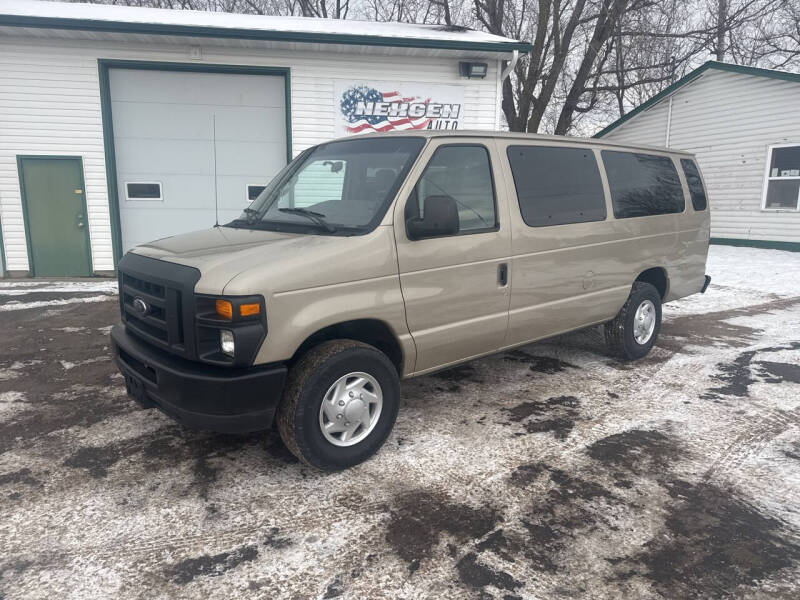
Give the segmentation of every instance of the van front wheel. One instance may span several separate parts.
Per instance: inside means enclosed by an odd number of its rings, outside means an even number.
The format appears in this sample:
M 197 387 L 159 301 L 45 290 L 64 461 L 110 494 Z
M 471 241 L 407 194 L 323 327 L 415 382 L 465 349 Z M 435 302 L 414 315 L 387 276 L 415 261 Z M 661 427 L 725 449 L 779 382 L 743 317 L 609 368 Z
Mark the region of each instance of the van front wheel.
M 604 325 L 604 330 L 607 346 L 612 354 L 625 360 L 636 360 L 647 355 L 657 339 L 660 329 L 662 313 L 661 308 L 661 298 L 656 288 L 648 283 L 637 281 L 633 285 L 628 298 L 626 302 L 615 317 Z
M 386 440 L 395 422 L 399 404 L 399 378 L 395 367 L 385 355 L 372 346 L 352 340 L 335 340 L 320 344 L 306 353 L 290 371 L 285 393 L 278 411 L 278 429 L 287 448 L 304 463 L 322 470 L 335 471 L 359 464 L 375 453 Z

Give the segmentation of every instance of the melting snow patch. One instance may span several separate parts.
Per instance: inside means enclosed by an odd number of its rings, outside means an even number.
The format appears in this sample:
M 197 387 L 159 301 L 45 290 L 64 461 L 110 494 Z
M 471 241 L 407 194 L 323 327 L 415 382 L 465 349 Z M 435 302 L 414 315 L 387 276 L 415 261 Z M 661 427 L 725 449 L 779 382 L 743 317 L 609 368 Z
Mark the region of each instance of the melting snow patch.
M 63 360 L 59 361 L 61 365 L 64 370 L 69 370 L 76 367 L 94 363 L 99 362 L 110 360 L 109 356 L 100 356 L 81 361 L 75 363 Z
M 25 394 L 18 391 L 11 391 L 0 393 L 0 416 L 6 417 L 17 411 L 25 402 Z
M 7 288 L 30 287 L 39 287 L 43 286 L 48 285 L 49 282 L 43 281 L 0 281 L 0 289 Z
M 9 367 L 4 369 L 0 368 L 0 381 L 13 379 L 19 376 L 19 371 L 25 368 L 42 363 L 42 360 L 31 360 L 29 361 L 17 361 L 11 364 Z
M 118 288 L 118 282 L 115 280 L 101 280 L 99 281 L 77 281 L 73 282 L 69 281 L 59 282 L 4 282 L 4 284 L 0 284 L 0 295 L 13 296 L 17 295 L 41 293 L 65 293 L 88 292 L 100 292 L 117 294 Z
M 11 311 L 38 308 L 49 306 L 58 306 L 77 303 L 89 303 L 106 301 L 113 297 L 109 295 L 94 296 L 79 298 L 75 297 L 71 298 L 59 299 L 44 301 L 37 301 L 21 303 L 12 301 L 5 304 L 0 305 L 0 311 Z

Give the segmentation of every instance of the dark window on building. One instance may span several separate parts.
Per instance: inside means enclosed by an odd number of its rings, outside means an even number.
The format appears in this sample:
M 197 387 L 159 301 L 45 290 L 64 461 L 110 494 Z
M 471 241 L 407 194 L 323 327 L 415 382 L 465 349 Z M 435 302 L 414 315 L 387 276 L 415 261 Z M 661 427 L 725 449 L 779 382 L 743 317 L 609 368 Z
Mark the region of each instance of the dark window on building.
M 248 202 L 254 201 L 263 191 L 266 187 L 265 185 L 247 184 L 247 198 Z
M 497 223 L 494 188 L 489 154 L 486 148 L 480 145 L 450 145 L 438 147 L 416 185 L 406 205 L 405 214 L 406 220 L 417 216 L 424 217 L 424 199 L 429 196 L 446 195 L 453 198 L 458 208 L 460 233 L 475 233 L 496 229 Z
M 669 157 L 648 154 L 603 150 L 602 155 L 611 193 L 614 214 L 616 218 L 630 218 L 683 212 L 685 205 L 684 197 L 678 174 L 673 162 Z
M 156 182 L 130 182 L 126 184 L 127 200 L 162 200 L 161 189 L 161 184 Z
M 698 169 L 693 160 L 687 159 L 681 159 L 681 163 L 688 186 L 693 207 L 697 211 L 702 211 L 706 209 L 707 205 L 707 201 L 701 177 Z
M 589 149 L 545 146 L 509 146 L 507 153 L 515 184 L 519 205 L 524 222 L 529 226 L 536 227 L 605 220 L 606 216 L 605 200 L 598 166 L 593 152 Z

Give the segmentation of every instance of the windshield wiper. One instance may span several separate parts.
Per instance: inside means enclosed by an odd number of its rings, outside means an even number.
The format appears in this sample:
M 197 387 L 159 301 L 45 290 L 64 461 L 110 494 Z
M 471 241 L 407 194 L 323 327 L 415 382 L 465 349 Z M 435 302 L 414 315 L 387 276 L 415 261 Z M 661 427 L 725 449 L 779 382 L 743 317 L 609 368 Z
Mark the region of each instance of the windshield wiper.
M 265 225 L 265 223 L 257 220 L 252 220 L 248 219 L 236 219 L 224 225 L 225 227 L 258 229 L 259 230 L 268 228 L 261 225 Z
M 324 220 L 325 214 L 320 213 L 303 208 L 279 208 L 278 211 L 284 213 L 301 215 L 306 217 L 311 220 L 316 224 L 323 228 L 329 233 L 333 233 L 337 231 L 335 227 Z

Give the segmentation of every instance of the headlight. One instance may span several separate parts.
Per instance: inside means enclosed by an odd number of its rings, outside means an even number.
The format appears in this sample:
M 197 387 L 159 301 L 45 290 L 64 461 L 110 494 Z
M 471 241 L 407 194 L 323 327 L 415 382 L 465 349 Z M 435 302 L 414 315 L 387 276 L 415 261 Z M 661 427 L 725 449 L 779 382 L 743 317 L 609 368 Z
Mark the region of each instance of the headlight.
M 222 352 L 230 357 L 234 357 L 235 353 L 235 345 L 234 336 L 232 331 L 223 329 L 224 330 L 220 330 L 220 347 Z
M 239 296 L 217 296 L 198 294 L 195 297 L 195 335 L 198 358 L 202 361 L 213 364 L 240 367 L 251 365 L 267 333 L 266 307 L 264 297 L 259 295 Z

